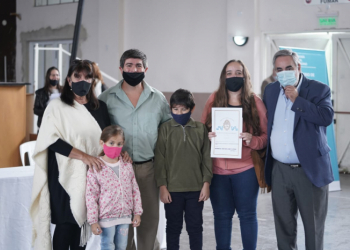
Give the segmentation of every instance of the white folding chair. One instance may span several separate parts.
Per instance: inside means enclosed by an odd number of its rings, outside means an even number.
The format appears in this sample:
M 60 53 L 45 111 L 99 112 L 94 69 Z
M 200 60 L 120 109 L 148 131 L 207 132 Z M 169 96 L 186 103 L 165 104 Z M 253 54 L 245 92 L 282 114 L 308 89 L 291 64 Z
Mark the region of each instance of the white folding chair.
M 20 153 L 22 164 L 24 167 L 25 165 L 25 153 L 28 153 L 28 155 L 30 166 L 35 166 L 34 160 L 32 158 L 34 151 L 36 143 L 36 141 L 30 141 L 25 143 L 24 143 L 20 145 Z

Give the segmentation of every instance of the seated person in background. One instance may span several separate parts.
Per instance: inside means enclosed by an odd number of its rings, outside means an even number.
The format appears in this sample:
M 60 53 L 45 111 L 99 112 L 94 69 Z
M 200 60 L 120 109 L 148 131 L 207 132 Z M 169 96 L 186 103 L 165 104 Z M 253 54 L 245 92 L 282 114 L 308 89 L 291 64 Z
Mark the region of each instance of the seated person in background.
M 167 222 L 166 230 L 167 250 L 179 250 L 179 240 L 183 224 L 183 214 L 185 213 L 186 228 L 190 239 L 190 250 L 202 250 L 203 240 L 203 219 L 202 214 L 204 203 L 209 197 L 210 192 L 209 187 L 212 177 L 212 162 L 210 156 L 210 144 L 206 127 L 201 122 L 197 122 L 190 118 L 195 106 L 192 93 L 183 89 L 179 89 L 173 93 L 170 99 L 171 114 L 174 117 L 160 126 L 155 152 L 155 174 L 157 185 L 160 189 L 160 198 L 164 204 Z
M 50 101 L 59 97 L 60 97 L 61 91 L 61 86 L 59 85 L 60 77 L 58 69 L 55 67 L 51 67 L 46 71 L 45 83 L 44 87 L 39 89 L 35 92 L 36 96 L 34 106 L 34 114 L 38 116 L 38 119 L 37 124 L 39 130 L 41 123 L 44 112 L 47 106 Z

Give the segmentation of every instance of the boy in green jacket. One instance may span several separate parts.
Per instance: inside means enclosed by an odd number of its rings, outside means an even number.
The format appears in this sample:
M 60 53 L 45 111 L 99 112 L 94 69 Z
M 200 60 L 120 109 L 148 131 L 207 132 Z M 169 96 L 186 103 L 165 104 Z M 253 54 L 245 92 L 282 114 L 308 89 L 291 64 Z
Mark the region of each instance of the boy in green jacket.
M 166 232 L 167 244 L 167 250 L 178 250 L 180 236 L 183 224 L 183 214 L 185 213 L 186 228 L 189 236 L 191 250 L 201 250 L 203 243 L 203 219 L 202 214 L 204 203 L 210 196 L 209 186 L 212 178 L 212 161 L 210 155 L 210 144 L 206 127 L 200 122 L 195 121 L 190 117 L 195 107 L 194 99 L 192 93 L 183 89 L 179 89 L 172 94 L 170 101 L 171 113 L 173 118 L 160 126 L 155 152 L 155 176 L 157 185 L 160 189 L 160 198 L 164 204 L 167 222 Z

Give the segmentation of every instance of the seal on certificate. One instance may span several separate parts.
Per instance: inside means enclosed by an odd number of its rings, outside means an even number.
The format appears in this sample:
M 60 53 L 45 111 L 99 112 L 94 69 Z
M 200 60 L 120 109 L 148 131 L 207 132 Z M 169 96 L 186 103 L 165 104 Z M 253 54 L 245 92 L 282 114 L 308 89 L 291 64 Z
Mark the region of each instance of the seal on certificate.
M 223 124 L 223 128 L 227 131 L 230 129 L 231 125 L 229 121 L 230 120 L 225 120 Z

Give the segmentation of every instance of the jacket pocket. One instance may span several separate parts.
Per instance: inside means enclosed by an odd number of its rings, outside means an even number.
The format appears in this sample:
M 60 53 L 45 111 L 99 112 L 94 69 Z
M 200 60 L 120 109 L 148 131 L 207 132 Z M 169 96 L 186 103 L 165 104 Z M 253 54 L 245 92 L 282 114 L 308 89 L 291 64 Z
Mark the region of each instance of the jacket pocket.
M 319 151 L 322 156 L 326 154 L 331 151 L 331 148 L 326 144 L 324 145 L 319 147 L 318 149 Z

